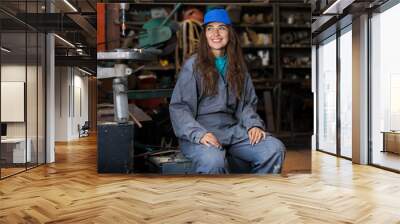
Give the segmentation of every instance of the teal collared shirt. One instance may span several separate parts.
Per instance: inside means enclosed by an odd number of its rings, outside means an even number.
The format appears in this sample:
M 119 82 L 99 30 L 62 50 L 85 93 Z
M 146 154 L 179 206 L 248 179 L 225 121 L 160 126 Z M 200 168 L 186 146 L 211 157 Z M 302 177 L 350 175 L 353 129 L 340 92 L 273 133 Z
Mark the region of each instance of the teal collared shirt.
M 227 57 L 225 54 L 224 56 L 218 57 L 215 58 L 215 65 L 218 72 L 225 81 L 225 79 L 226 69 Z

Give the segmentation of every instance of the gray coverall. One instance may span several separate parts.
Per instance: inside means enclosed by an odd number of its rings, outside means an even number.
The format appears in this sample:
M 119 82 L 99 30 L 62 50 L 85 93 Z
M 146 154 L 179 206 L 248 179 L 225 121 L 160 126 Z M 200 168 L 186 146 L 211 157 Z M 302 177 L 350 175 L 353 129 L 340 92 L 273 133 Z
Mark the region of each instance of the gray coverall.
M 240 100 L 237 99 L 234 93 L 222 77 L 219 75 L 218 88 L 218 94 L 211 96 L 204 96 L 201 92 L 201 77 L 193 70 L 196 54 L 185 62 L 182 68 L 172 95 L 169 108 L 172 125 L 175 133 L 179 140 L 181 150 L 183 154 L 193 162 L 193 168 L 196 173 L 214 174 L 229 173 L 229 167 L 233 171 L 239 172 L 266 173 L 280 173 L 285 153 L 285 148 L 281 141 L 274 137 L 268 136 L 257 144 L 253 145 L 250 144 L 247 131 L 253 127 L 258 127 L 265 130 L 263 122 L 256 112 L 257 98 L 250 76 L 247 73 L 245 77 L 244 90 Z M 200 143 L 201 138 L 208 132 L 213 133 L 222 145 L 222 149 L 207 146 Z M 226 153 L 230 154 L 228 157 L 231 167 L 227 166 Z

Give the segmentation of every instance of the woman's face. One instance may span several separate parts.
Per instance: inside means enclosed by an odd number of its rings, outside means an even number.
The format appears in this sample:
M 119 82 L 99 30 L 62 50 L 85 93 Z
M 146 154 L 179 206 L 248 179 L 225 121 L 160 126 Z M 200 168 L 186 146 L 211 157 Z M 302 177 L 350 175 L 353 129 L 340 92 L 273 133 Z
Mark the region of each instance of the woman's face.
M 208 44 L 210 47 L 212 51 L 215 56 L 221 56 L 224 54 L 226 45 L 228 44 L 229 38 L 229 34 L 228 27 L 223 23 L 217 22 L 214 22 L 207 24 L 206 28 L 206 32 L 205 32 Z

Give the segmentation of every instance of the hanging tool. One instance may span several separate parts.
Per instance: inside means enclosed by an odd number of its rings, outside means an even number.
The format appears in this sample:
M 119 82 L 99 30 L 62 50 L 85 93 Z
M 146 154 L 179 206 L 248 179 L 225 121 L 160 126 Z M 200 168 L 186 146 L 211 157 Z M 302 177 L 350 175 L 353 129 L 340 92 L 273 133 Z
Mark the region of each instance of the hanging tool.
M 160 18 L 153 19 L 147 22 L 143 25 L 143 29 L 147 30 L 146 31 L 139 33 L 139 47 L 144 48 L 153 47 L 151 46 L 156 46 L 169 40 L 172 36 L 172 32 L 171 28 L 168 24 L 170 19 L 180 7 L 183 3 L 178 3 L 170 14 L 165 18 L 164 19 Z

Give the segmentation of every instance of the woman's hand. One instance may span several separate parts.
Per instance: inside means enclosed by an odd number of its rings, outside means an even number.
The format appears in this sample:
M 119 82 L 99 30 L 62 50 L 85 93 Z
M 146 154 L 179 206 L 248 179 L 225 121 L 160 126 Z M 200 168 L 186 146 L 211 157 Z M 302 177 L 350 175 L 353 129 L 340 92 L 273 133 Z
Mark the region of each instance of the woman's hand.
M 200 143 L 205 145 L 209 147 L 212 146 L 217 147 L 215 148 L 219 148 L 222 147 L 217 138 L 211 133 L 207 133 L 201 138 Z
M 265 139 L 267 134 L 261 129 L 257 127 L 252 127 L 254 128 L 249 129 L 248 133 L 249 139 L 251 145 L 257 144 L 263 139 Z

